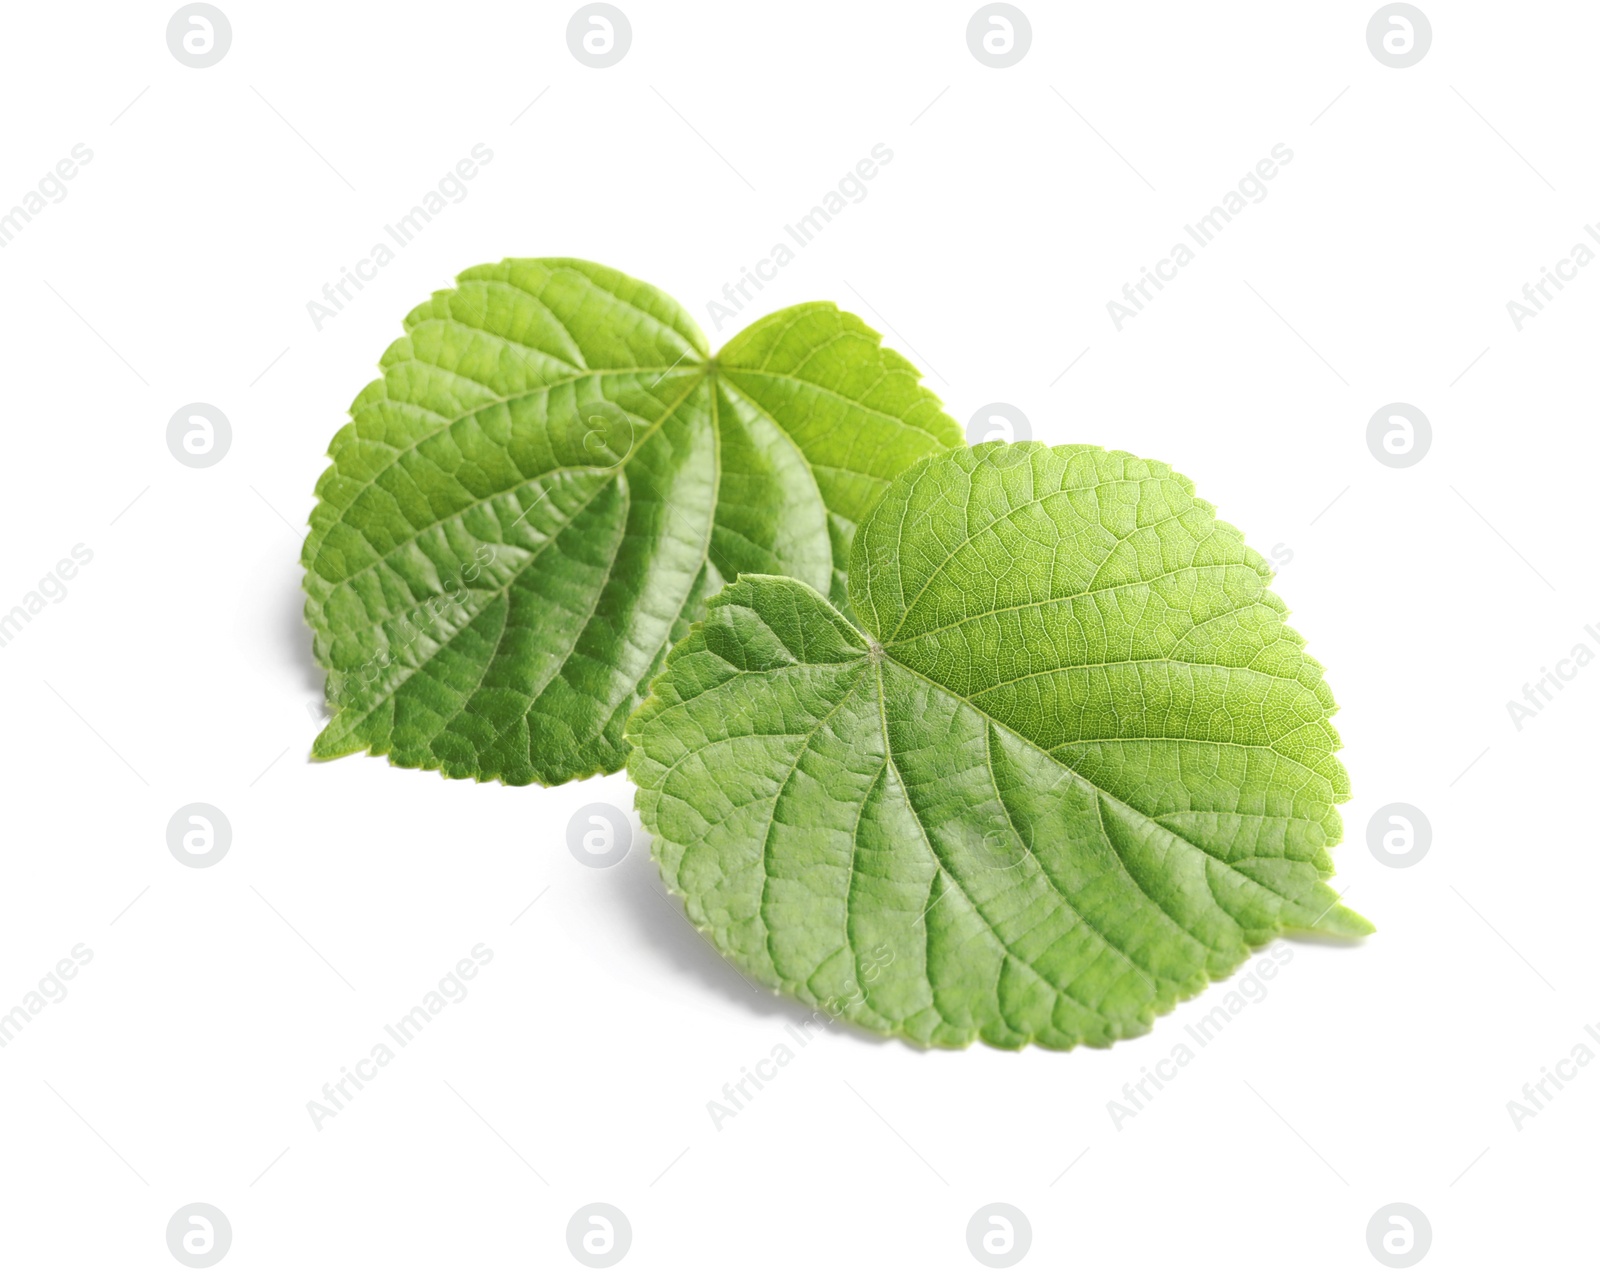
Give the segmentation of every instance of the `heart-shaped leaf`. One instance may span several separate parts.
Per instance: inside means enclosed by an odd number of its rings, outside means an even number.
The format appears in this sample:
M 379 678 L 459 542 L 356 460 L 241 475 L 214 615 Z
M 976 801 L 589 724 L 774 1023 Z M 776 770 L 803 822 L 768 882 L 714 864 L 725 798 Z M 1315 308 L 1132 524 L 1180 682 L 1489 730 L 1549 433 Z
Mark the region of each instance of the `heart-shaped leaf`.
M 959 431 L 913 368 L 856 318 L 825 303 L 802 304 L 757 321 L 711 358 L 702 331 L 671 297 L 613 270 L 577 260 L 513 260 L 472 269 L 413 312 L 332 443 L 304 551 L 306 612 L 335 713 L 312 749 L 318 759 L 369 749 L 402 766 L 437 769 L 449 776 L 554 784 L 623 766 L 622 728 L 667 650 L 703 612 L 706 599 L 741 572 L 785 574 L 845 601 L 843 583 L 854 530 L 890 481 L 916 459 L 960 442 Z
M 1155 1017 L 1237 967 L 1252 949 L 1285 930 L 1362 935 L 1371 925 L 1341 905 L 1327 883 L 1348 779 L 1336 757 L 1333 696 L 1268 585 L 1269 566 L 1168 466 L 1090 447 L 990 444 L 929 457 L 894 482 L 856 537 L 848 587 L 864 631 L 804 580 L 745 577 L 725 589 L 671 655 L 629 728 L 639 810 L 667 884 L 685 897 L 689 917 L 746 974 L 872 1030 L 937 1045 L 1102 1045 L 1146 1031 Z

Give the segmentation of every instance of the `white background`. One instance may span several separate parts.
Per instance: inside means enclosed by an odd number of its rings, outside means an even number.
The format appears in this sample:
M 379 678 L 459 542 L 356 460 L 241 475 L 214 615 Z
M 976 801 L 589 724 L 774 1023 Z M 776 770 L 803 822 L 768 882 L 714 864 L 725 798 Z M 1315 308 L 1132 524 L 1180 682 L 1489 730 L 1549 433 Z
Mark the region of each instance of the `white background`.
M 204 1200 L 233 1222 L 228 1268 L 568 1268 L 567 1218 L 596 1199 L 628 1214 L 634 1268 L 974 1267 L 963 1233 L 977 1207 L 1005 1200 L 1032 1220 L 1030 1267 L 1377 1268 L 1364 1237 L 1372 1213 L 1395 1200 L 1423 1209 L 1435 1232 L 1425 1267 L 1475 1270 L 1591 1263 L 1597 1065 L 1517 1130 L 1505 1106 L 1600 1021 L 1593 932 L 1596 664 L 1518 732 L 1504 706 L 1600 622 L 1594 563 L 1596 265 L 1518 333 L 1505 306 L 1600 218 L 1594 6 L 1428 3 L 1434 46 L 1412 69 L 1387 69 L 1366 48 L 1367 3 L 1100 6 L 1027 3 L 1033 47 L 1014 69 L 989 70 L 967 51 L 968 3 L 625 3 L 634 43 L 617 67 L 589 70 L 566 47 L 567 5 L 224 3 L 234 43 L 218 66 L 194 71 L 168 53 L 164 4 L 9 5 L 0 57 L 0 207 L 9 206 L 81 141 L 95 158 L 0 254 L 6 409 L 0 610 L 16 604 L 78 542 L 94 559 L 0 654 L 6 811 L 0 1012 L 82 941 L 94 959 L 0 1054 L 0 1203 L 8 1268 L 177 1269 L 162 1234 L 177 1207 Z M 1271 989 L 1120 1131 L 1106 1107 L 1226 992 L 1215 988 L 1114 1050 L 932 1053 L 831 1029 L 718 1132 L 705 1104 L 780 1041 L 801 1010 L 749 989 L 664 898 L 642 834 L 621 866 L 589 870 L 567 852 L 567 820 L 584 803 L 632 804 L 621 775 L 554 790 L 479 787 L 360 758 L 309 764 L 320 685 L 300 615 L 298 549 L 327 444 L 408 310 L 467 266 L 508 256 L 577 255 L 614 265 L 677 296 L 709 331 L 706 304 L 880 141 L 894 161 L 745 314 L 824 297 L 856 311 L 919 365 L 958 421 L 996 399 L 1019 405 L 1044 441 L 1096 443 L 1170 461 L 1265 553 L 1293 553 L 1276 582 L 1334 687 L 1353 789 L 1336 883 L 1380 931 L 1358 947 L 1301 943 Z M 479 141 L 495 158 L 450 208 L 319 333 L 305 307 Z M 320 1131 L 305 1108 L 478 942 L 495 953 L 470 990 Z M 1105 306 L 1280 141 L 1294 161 L 1120 334 Z M 166 450 L 167 419 L 190 401 L 216 403 L 235 431 L 221 464 L 190 470 Z M 195 871 L 167 852 L 168 817 L 193 800 L 221 807 L 234 828 L 228 857 Z M 1364 442 L 1371 413 L 1401 400 L 1428 414 L 1435 440 L 1414 468 L 1380 466 Z M 1367 820 L 1392 800 L 1425 810 L 1434 844 L 1419 866 L 1394 870 L 1367 850 Z

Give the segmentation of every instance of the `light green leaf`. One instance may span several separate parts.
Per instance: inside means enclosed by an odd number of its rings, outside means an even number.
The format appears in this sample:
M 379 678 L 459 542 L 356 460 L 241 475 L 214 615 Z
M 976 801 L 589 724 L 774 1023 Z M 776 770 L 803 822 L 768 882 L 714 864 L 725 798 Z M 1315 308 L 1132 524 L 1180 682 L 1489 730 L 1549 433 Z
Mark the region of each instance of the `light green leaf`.
M 1353 936 L 1372 931 L 1325 883 L 1342 826 L 1334 805 L 1348 797 L 1329 689 L 1268 585 L 1269 566 L 1168 466 L 1090 447 L 1019 444 L 956 450 L 921 461 L 892 485 L 856 537 L 848 583 L 861 631 L 805 581 L 747 576 L 723 590 L 671 655 L 629 728 L 639 809 L 664 878 L 719 949 L 750 976 L 859 1025 L 928 1045 L 1100 1045 L 1148 1031 L 1154 1017 L 1235 969 L 1253 949 L 1286 930 Z
M 910 365 L 856 318 L 826 303 L 802 304 L 757 321 L 711 358 L 702 332 L 678 303 L 652 287 L 590 262 L 548 259 L 476 267 L 413 312 L 332 443 L 304 551 L 306 614 L 336 713 L 312 749 L 318 759 L 368 750 L 400 765 L 513 784 L 554 784 L 623 766 L 622 728 L 668 649 L 703 612 L 705 600 L 740 572 L 782 573 L 844 599 L 843 583 L 854 530 L 892 479 L 918 458 L 960 442 L 959 431 Z

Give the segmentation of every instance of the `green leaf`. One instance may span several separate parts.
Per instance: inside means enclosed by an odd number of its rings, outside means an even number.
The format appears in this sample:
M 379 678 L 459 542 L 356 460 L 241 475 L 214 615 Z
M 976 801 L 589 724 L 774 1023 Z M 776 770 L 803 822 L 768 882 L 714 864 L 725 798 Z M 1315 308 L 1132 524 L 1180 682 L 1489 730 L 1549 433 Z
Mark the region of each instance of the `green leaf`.
M 336 713 L 312 748 L 317 759 L 367 750 L 399 765 L 512 784 L 554 784 L 623 766 L 622 728 L 669 648 L 703 612 L 706 599 L 741 572 L 785 574 L 844 600 L 844 579 L 854 531 L 891 480 L 917 459 L 960 442 L 959 431 L 911 366 L 856 318 L 826 303 L 802 304 L 758 320 L 711 358 L 702 331 L 672 298 L 618 272 L 580 260 L 511 260 L 471 269 L 412 313 L 332 444 L 304 551 L 306 614 Z
M 856 537 L 848 583 L 864 632 L 805 581 L 747 576 L 723 590 L 669 659 L 629 727 L 638 806 L 664 878 L 719 949 L 750 976 L 866 1028 L 932 1045 L 1101 1045 L 1148 1031 L 1153 1018 L 1232 970 L 1277 933 L 1300 930 L 1354 937 L 1372 930 L 1324 884 L 1342 828 L 1334 805 L 1348 797 L 1329 689 L 1268 585 L 1270 568 L 1169 466 L 1093 447 L 997 443 L 930 456 L 894 482 Z

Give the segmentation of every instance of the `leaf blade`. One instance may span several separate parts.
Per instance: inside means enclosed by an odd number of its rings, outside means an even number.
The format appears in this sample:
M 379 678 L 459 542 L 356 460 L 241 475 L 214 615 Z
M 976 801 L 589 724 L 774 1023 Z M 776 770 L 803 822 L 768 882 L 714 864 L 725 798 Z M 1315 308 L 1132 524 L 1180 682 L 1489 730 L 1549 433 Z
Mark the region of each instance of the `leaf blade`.
M 308 622 L 338 710 L 312 748 L 316 759 L 367 751 L 451 776 L 549 785 L 619 768 L 626 756 L 621 729 L 661 660 L 720 585 L 742 572 L 780 572 L 827 587 L 841 577 L 855 523 L 839 520 L 800 440 L 804 406 L 792 393 L 751 400 L 722 374 L 694 320 L 660 290 L 593 263 L 551 258 L 476 267 L 407 315 L 406 332 L 382 357 L 383 376 L 356 397 L 350 422 L 334 438 L 304 550 Z M 844 316 L 854 351 L 827 357 L 838 388 L 851 360 L 894 358 L 858 320 Z M 811 323 L 832 306 L 800 306 L 763 321 L 768 327 Z M 938 414 L 936 402 L 897 390 L 922 425 Z
M 629 728 L 638 805 L 668 886 L 684 895 L 690 918 L 746 973 L 839 1017 L 923 1044 L 959 1046 L 980 1038 L 998 1047 L 1102 1045 L 1146 1031 L 1157 1016 L 1231 970 L 1278 932 L 1305 930 L 1352 936 L 1371 930 L 1327 887 L 1330 807 L 1346 789 L 1331 730 L 1320 736 L 1322 789 L 1296 806 L 1295 778 L 1259 769 L 1231 787 L 1198 783 L 1181 810 L 1178 788 L 1127 783 L 1107 765 L 1096 771 L 1048 728 L 1060 715 L 980 702 L 970 679 L 990 670 L 996 645 L 965 636 L 965 668 L 929 649 L 926 632 L 997 620 L 1006 572 L 1027 559 L 1016 542 L 991 544 L 988 576 L 968 571 L 953 592 L 939 584 L 917 630 L 904 631 L 932 580 L 988 529 L 963 500 L 935 497 L 916 510 L 919 483 L 967 483 L 993 448 L 931 456 L 897 480 L 857 535 L 850 583 L 864 633 L 817 592 L 790 580 L 743 578 L 713 599 L 707 616 L 673 652 Z M 989 467 L 987 497 L 1013 511 L 1047 497 L 1124 481 L 1120 472 L 1083 484 L 1082 464 L 1122 466 L 1129 459 L 1086 448 L 1026 449 L 1027 474 Z M 1035 545 L 1085 544 L 1084 558 L 1012 587 L 1031 612 L 1082 592 L 1138 526 L 1138 518 L 1108 519 L 1123 535 L 1082 537 L 1082 511 L 1048 503 L 1065 538 L 1051 544 L 1034 525 Z M 1260 606 L 1281 626 L 1282 604 L 1265 601 L 1263 572 L 1190 490 L 1180 492 L 1192 531 L 1188 560 L 1246 568 L 1254 586 L 1213 578 L 1226 604 Z M 1333 704 L 1312 661 L 1290 665 L 1278 629 L 1260 622 L 1248 629 L 1300 709 L 1325 722 Z M 1145 556 L 1145 574 L 1162 574 L 1162 559 Z M 917 586 L 891 565 L 903 558 Z

